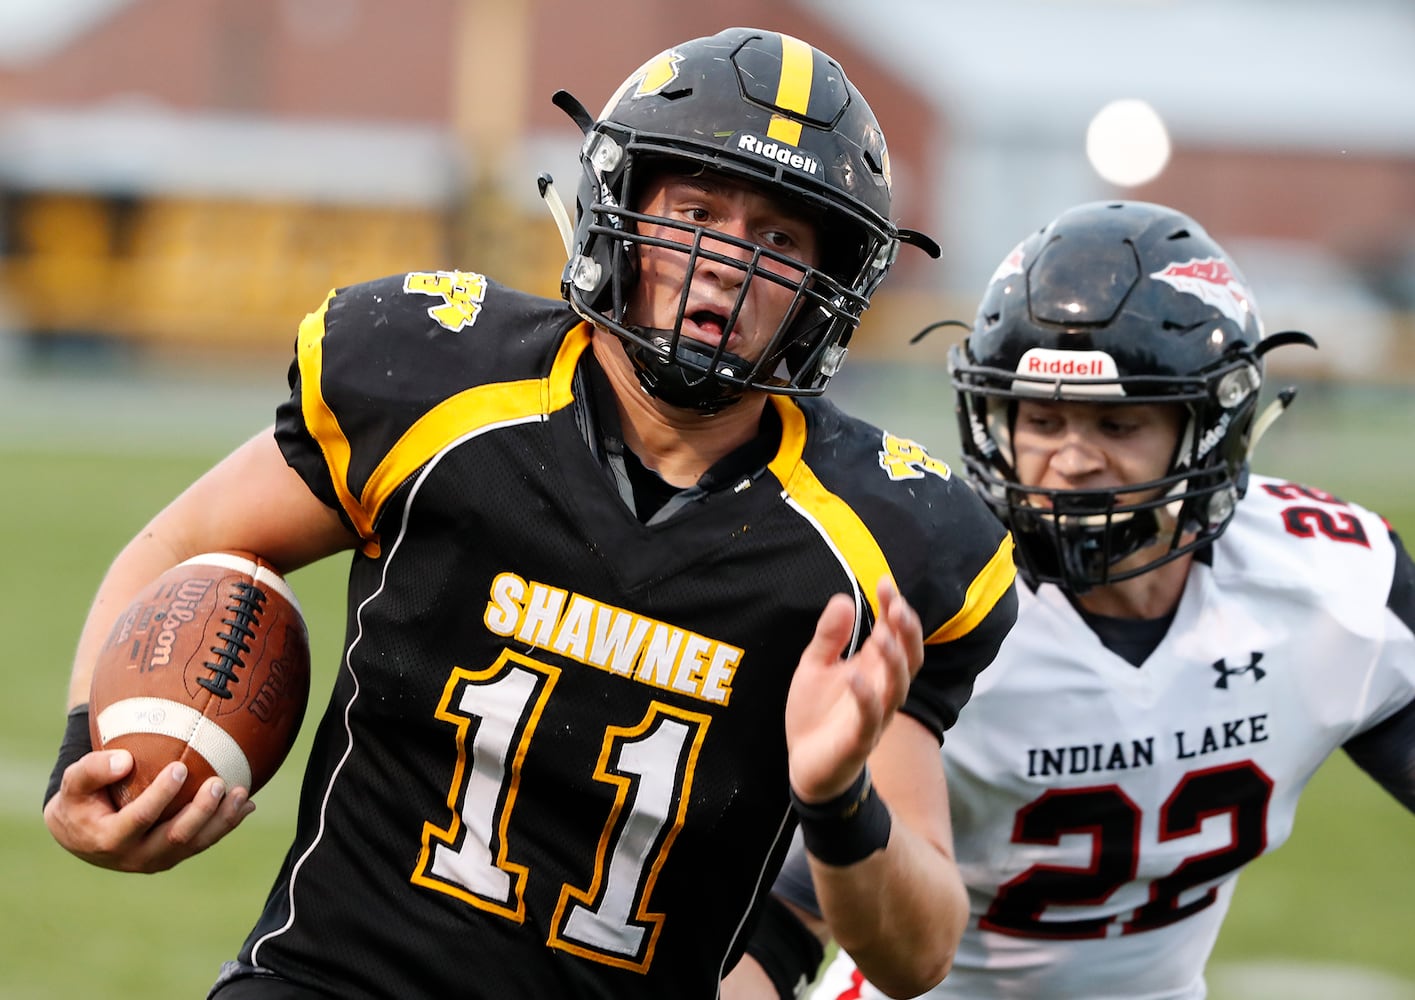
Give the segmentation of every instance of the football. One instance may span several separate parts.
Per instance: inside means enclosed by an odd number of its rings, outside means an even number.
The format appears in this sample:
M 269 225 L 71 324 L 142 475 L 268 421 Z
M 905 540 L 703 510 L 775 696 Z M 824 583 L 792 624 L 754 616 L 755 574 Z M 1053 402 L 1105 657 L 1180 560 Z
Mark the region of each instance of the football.
M 130 803 L 171 761 L 185 762 L 189 772 L 182 791 L 162 815 L 165 821 L 191 800 L 205 780 L 219 774 L 228 788 L 245 787 L 253 794 L 270 780 L 286 757 L 298 733 L 308 698 L 310 661 L 308 635 L 302 612 L 289 584 L 272 566 L 248 552 L 215 552 L 194 557 L 165 572 L 141 592 L 115 622 L 97 657 L 90 692 L 90 734 L 94 749 L 128 749 L 134 757 L 134 770 L 109 790 L 116 807 Z

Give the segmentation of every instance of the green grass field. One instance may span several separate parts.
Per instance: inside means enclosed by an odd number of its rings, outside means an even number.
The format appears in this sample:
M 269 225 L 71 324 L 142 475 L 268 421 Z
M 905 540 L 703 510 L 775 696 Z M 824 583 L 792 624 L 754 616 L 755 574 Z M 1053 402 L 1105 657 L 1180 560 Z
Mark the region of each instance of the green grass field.
M 59 738 L 72 647 L 93 590 L 113 554 L 157 509 L 231 446 L 259 427 L 281 390 L 278 375 L 264 391 L 150 385 L 135 394 L 98 379 L 0 385 L 0 466 L 6 471 L 0 511 L 4 534 L 0 603 L 7 661 L 0 710 L 0 816 L 5 862 L 0 895 L 0 998 L 201 998 L 223 960 L 232 956 L 257 914 L 292 829 L 299 770 L 312 724 L 277 779 L 257 796 L 258 811 L 218 847 L 170 872 L 149 876 L 121 875 L 88 867 L 60 850 L 42 825 L 40 801 Z M 1216 964 L 1265 960 L 1346 963 L 1384 971 L 1414 983 L 1415 840 L 1410 816 L 1339 756 L 1322 769 L 1304 800 L 1290 844 L 1245 872 L 1215 958 Z M 1312 482 L 1376 506 L 1415 539 L 1415 476 L 1392 460 L 1408 453 L 1409 402 L 1403 414 L 1383 404 L 1361 409 L 1359 437 L 1275 431 L 1274 448 L 1307 470 L 1330 467 L 1331 475 L 1311 475 Z M 321 712 L 341 640 L 343 566 L 332 562 L 291 576 L 311 625 L 316 668 L 310 715 Z M 938 386 L 911 383 L 885 399 L 863 380 L 845 393 L 848 404 L 951 457 L 950 430 L 931 417 L 937 438 L 919 433 L 897 408 L 926 406 Z M 188 413 L 175 430 L 153 417 L 153 403 Z M 1220 996 L 1216 1000 L 1262 1000 L 1254 994 Z M 1341 1000 L 1362 1000 L 1362 992 L 1351 988 Z M 1362 446 L 1383 449 L 1367 460 Z

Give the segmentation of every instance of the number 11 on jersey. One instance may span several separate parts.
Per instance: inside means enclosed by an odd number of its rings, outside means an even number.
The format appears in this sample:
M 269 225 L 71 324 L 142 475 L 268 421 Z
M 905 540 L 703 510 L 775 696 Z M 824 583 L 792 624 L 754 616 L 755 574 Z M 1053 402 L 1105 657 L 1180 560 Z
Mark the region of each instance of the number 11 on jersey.
M 593 778 L 614 788 L 614 802 L 598 846 L 587 888 L 562 885 L 547 944 L 602 963 L 643 971 L 650 963 L 663 916 L 647 909 L 652 888 L 684 820 L 696 762 L 711 719 L 655 701 L 638 725 L 606 728 Z M 525 920 L 525 884 L 532 873 L 527 866 L 512 862 L 508 830 L 521 785 L 521 768 L 560 673 L 559 668 L 505 649 L 495 665 L 477 672 L 454 667 L 436 716 L 456 727 L 457 762 L 447 800 L 453 818 L 445 828 L 425 822 L 423 845 L 412 881 L 518 923 Z

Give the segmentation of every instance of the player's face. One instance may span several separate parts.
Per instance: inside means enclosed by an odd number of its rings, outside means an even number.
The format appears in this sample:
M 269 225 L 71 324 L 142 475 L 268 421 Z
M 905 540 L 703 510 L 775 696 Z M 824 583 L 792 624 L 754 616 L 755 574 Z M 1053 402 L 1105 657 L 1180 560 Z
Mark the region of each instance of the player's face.
M 1016 472 L 1021 484 L 1059 490 L 1111 489 L 1158 480 L 1166 474 L 1182 428 L 1183 410 L 1177 405 L 1155 405 L 1096 404 L 1023 399 L 1018 402 L 1013 437 Z M 1131 503 L 1152 498 L 1144 494 L 1120 494 L 1120 503 Z
M 647 186 L 638 211 L 719 232 L 782 254 L 810 267 L 820 259 L 816 224 L 752 184 L 706 175 L 691 177 L 668 174 L 653 179 Z M 791 308 L 795 290 L 761 277 L 752 278 L 731 331 L 724 329 L 739 298 L 746 272 L 737 265 L 699 258 L 693 271 L 680 335 L 716 347 L 727 332 L 726 351 L 748 360 L 756 360 Z M 684 284 L 689 281 L 686 253 L 677 249 L 640 245 L 640 273 L 629 309 L 629 320 L 635 326 L 671 331 L 677 322 Z M 750 261 L 752 254 L 748 249 L 705 236 L 702 249 L 736 261 Z M 682 229 L 644 223 L 640 233 L 681 244 L 692 240 Z M 802 270 L 764 257 L 758 267 L 785 277 L 793 287 L 801 282 Z

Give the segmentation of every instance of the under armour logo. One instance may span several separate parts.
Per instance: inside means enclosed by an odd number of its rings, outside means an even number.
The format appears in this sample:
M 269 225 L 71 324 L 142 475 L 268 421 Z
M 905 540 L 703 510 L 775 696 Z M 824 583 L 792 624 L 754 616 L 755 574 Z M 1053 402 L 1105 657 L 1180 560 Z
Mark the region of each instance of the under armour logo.
M 1256 651 L 1250 654 L 1251 660 L 1247 665 L 1239 667 L 1229 667 L 1224 659 L 1220 659 L 1212 664 L 1213 669 L 1220 674 L 1214 686 L 1220 689 L 1228 689 L 1230 677 L 1248 673 L 1252 674 L 1254 683 L 1261 680 L 1265 677 L 1266 671 L 1257 665 L 1263 660 L 1263 653 Z

